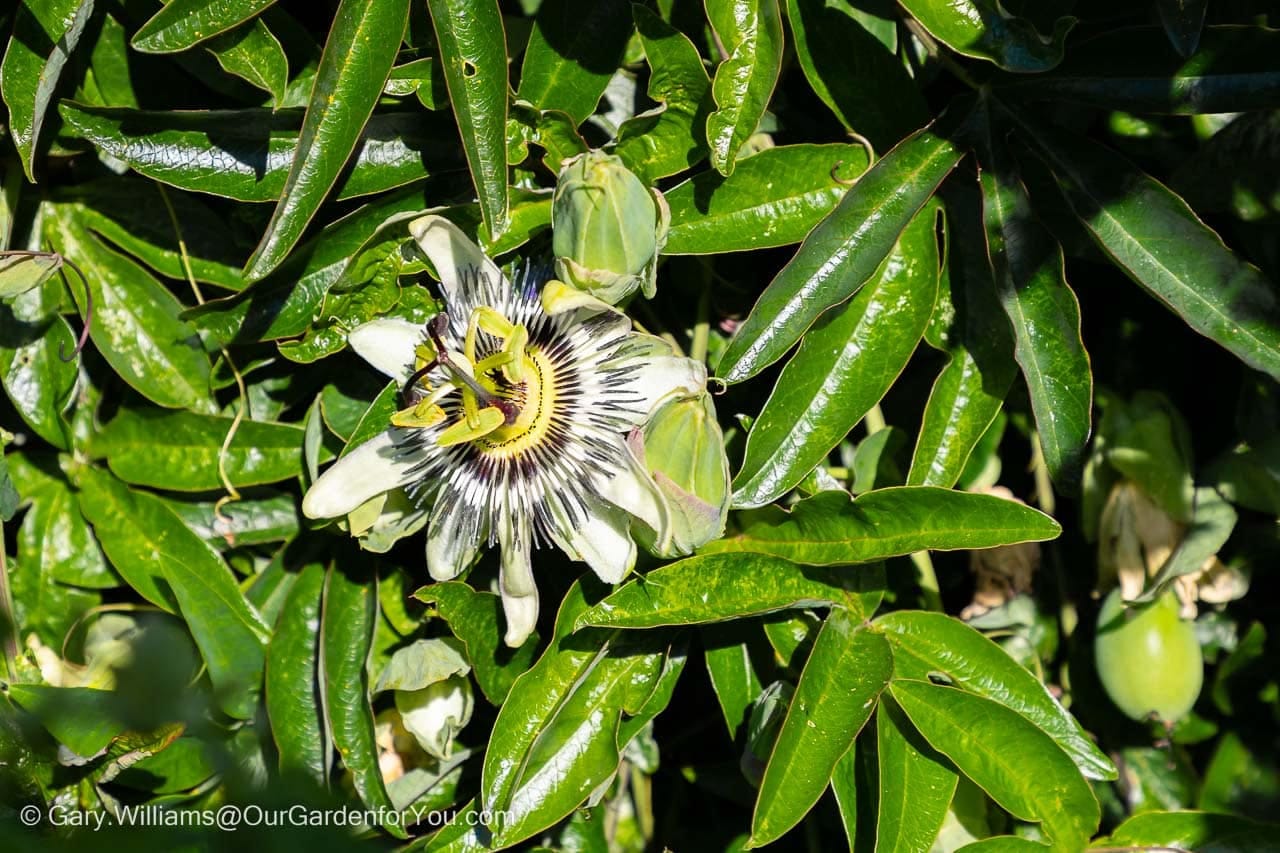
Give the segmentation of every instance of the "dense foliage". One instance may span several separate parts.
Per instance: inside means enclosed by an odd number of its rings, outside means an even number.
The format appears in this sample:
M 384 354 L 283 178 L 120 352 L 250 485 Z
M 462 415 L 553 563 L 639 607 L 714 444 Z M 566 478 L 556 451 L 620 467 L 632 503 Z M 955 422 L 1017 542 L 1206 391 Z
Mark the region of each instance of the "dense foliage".
M 24 0 L 1 11 L 0 413 L 7 448 L 0 470 L 0 613 L 5 661 L 0 712 L 0 842 L 8 849 L 299 843 L 457 851 L 536 845 L 557 850 L 885 850 L 1274 849 L 1280 788 L 1274 568 L 1280 545 L 1280 30 L 1269 2 L 1047 0 L 519 0 Z M 336 459 L 443 416 L 413 383 L 453 357 L 458 397 L 485 404 L 519 381 L 525 333 L 496 312 L 473 314 L 473 333 L 502 345 L 488 379 L 428 330 L 466 270 L 445 268 L 423 222 L 465 235 L 521 283 L 558 276 L 539 304 L 630 330 L 635 346 L 710 373 L 710 390 L 655 410 L 634 434 L 669 528 L 617 521 L 638 562 L 613 586 L 587 570 L 618 556 L 562 520 L 556 545 L 532 551 L 536 591 L 511 595 L 509 536 L 432 584 L 422 552 L 450 548 L 417 487 L 308 519 L 302 499 Z M 417 373 L 388 380 L 359 358 L 355 330 L 398 327 L 423 328 Z M 602 214 L 567 199 L 603 176 L 629 199 Z M 458 430 L 515 429 L 513 412 L 469 409 Z

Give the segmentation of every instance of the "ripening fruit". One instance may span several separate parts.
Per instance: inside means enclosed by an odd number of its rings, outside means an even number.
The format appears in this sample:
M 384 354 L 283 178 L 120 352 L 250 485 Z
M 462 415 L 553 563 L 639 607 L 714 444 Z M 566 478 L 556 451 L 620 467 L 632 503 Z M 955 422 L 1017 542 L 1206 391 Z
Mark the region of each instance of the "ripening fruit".
M 1180 619 L 1178 600 L 1172 592 L 1167 592 L 1147 606 L 1125 610 L 1118 587 L 1108 595 L 1099 613 L 1095 647 L 1097 670 L 1106 692 L 1117 706 L 1131 719 L 1142 721 L 1154 712 L 1162 721 L 1173 722 L 1185 716 L 1198 698 L 1203 682 L 1203 657 L 1192 622 Z

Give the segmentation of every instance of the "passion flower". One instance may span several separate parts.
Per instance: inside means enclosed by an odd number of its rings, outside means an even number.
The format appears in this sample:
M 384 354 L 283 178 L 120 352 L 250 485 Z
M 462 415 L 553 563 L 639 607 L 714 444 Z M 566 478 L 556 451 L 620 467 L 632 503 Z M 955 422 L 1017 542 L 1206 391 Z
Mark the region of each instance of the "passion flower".
M 537 619 L 538 597 L 532 571 L 532 550 L 549 544 L 588 564 L 604 582 L 618 583 L 634 565 L 637 549 L 630 532 L 633 517 L 665 538 L 670 522 L 660 491 L 627 447 L 627 439 L 665 400 L 703 393 L 707 379 L 703 364 L 679 356 L 661 339 L 634 331 L 628 318 L 596 302 L 551 315 L 543 307 L 548 271 L 527 265 L 512 283 L 456 226 L 439 216 L 425 216 L 411 222 L 409 230 L 438 273 L 444 311 L 425 326 L 384 318 L 354 329 L 347 341 L 368 363 L 403 382 L 406 407 L 392 417 L 388 430 L 347 454 L 319 477 L 304 497 L 303 512 L 314 519 L 346 516 L 370 499 L 400 487 L 429 514 L 425 563 L 434 580 L 450 580 L 469 567 L 484 544 L 501 546 L 500 591 L 507 622 L 506 643 L 517 647 L 529 636 Z

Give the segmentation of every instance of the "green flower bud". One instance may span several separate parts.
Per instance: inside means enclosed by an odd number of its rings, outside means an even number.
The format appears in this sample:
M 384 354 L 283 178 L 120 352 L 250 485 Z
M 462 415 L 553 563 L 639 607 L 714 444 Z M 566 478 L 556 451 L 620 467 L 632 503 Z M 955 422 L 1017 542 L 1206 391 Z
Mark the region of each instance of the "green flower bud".
M 658 556 L 673 557 L 687 554 L 723 534 L 731 493 L 729 463 L 725 452 L 723 435 L 709 394 L 705 392 L 695 396 L 671 399 L 658 407 L 643 428 L 640 438 L 643 446 L 640 456 L 665 501 L 668 520 L 666 534 L 644 544 Z
M 552 207 L 553 243 L 557 277 L 569 285 L 614 306 L 642 287 L 647 298 L 653 296 L 657 256 L 666 240 L 670 213 L 661 194 L 648 188 L 613 155 L 592 151 L 569 161 L 559 176 Z
M 473 692 L 468 677 L 455 675 L 421 689 L 411 691 L 395 690 L 395 706 L 401 715 L 404 728 L 411 733 L 426 752 L 439 760 L 447 760 L 450 756 L 454 739 L 459 731 L 469 722 L 474 708 Z

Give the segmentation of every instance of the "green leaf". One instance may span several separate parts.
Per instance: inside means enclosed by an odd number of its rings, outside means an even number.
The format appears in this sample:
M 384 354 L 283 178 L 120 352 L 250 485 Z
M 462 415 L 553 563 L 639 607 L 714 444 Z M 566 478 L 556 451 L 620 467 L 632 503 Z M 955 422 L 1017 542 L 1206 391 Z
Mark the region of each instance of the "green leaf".
M 57 687 L 34 684 L 6 684 L 4 690 L 11 699 L 38 719 L 45 728 L 61 743 L 67 746 L 75 755 L 86 758 L 98 755 L 124 730 L 124 723 L 119 720 L 121 708 L 118 696 L 111 691 L 86 687 Z
M 1195 488 L 1193 475 L 1194 459 L 1190 431 L 1180 413 L 1165 395 L 1151 391 L 1138 391 L 1127 401 L 1108 396 L 1103 399 L 1104 409 L 1098 444 L 1103 460 L 1122 477 L 1132 481 L 1172 519 L 1183 524 L 1190 523 Z
M 37 435 L 55 447 L 68 449 L 68 438 L 62 415 L 69 403 L 77 378 L 75 361 L 63 361 L 61 356 L 73 351 L 75 339 L 68 325 L 57 312 L 63 289 L 61 281 L 49 280 L 37 289 L 30 290 L 0 305 L 0 379 L 8 396 L 18 413 Z
M 514 680 L 531 666 L 538 647 L 537 633 L 516 650 L 502 644 L 501 618 L 502 608 L 500 597 L 492 593 L 472 590 L 467 584 L 459 582 L 443 582 L 424 587 L 413 594 L 415 598 L 429 604 L 434 603 L 441 617 L 456 637 L 464 643 L 477 683 L 488 700 L 495 706 L 502 706 Z
M 402 191 L 367 204 L 328 226 L 296 251 L 278 272 L 232 297 L 210 301 L 186 312 L 185 317 L 220 344 L 242 343 L 301 335 L 308 329 L 329 288 L 338 281 L 358 251 L 390 216 L 411 211 L 420 211 L 430 205 L 427 195 L 434 189 L 430 185 Z
M 62 254 L 73 259 L 84 272 L 86 283 L 70 276 L 71 289 L 82 311 L 87 307 L 85 287 L 92 293 L 93 311 L 89 324 L 91 341 L 124 382 L 158 405 L 207 412 L 215 408 L 209 390 L 209 360 L 191 326 L 179 319 L 180 303 L 167 289 L 134 262 L 108 248 L 80 221 L 55 207 L 54 214 L 45 218 L 46 234 Z
M 945 819 L 957 786 L 958 776 L 948 763 L 920 737 L 899 707 L 893 702 L 880 701 L 876 710 L 876 725 L 879 786 L 876 846 L 878 851 L 910 851 L 928 849 L 936 839 Z
M 94 0 L 41 0 L 33 3 L 24 2 L 16 5 L 13 33 L 0 66 L 0 93 L 8 109 L 7 126 L 29 182 L 35 183 L 35 162 L 42 128 L 62 72 L 86 27 L 94 8 Z
M 1065 38 L 1076 22 L 1075 18 L 1065 17 L 1057 19 L 1051 36 L 1043 37 L 1029 20 L 1009 15 L 996 0 L 902 0 L 903 7 L 925 27 L 929 34 L 961 54 L 990 61 L 1006 70 L 1016 72 L 1042 72 L 1053 68 L 1062 60 Z
M 783 559 L 761 554 L 727 554 L 690 557 L 653 571 L 617 589 L 597 605 L 580 614 L 573 626 L 575 630 L 586 627 L 641 628 L 718 622 L 794 608 L 821 606 L 833 601 L 844 603 L 848 597 L 866 589 L 861 578 L 870 568 L 820 570 L 798 566 Z
M 852 564 L 880 560 L 924 550 L 980 549 L 1019 542 L 1053 539 L 1062 529 L 1052 518 L 1026 506 L 994 496 L 922 486 L 888 488 L 867 492 L 853 499 L 843 492 L 823 492 L 795 504 L 789 511 L 773 506 L 739 514 L 739 531 L 703 546 L 702 554 L 749 552 L 772 555 L 811 565 Z
M 757 507 L 771 502 L 794 488 L 852 429 L 893 384 L 909 360 L 933 312 L 939 279 L 934 209 L 926 208 L 908 225 L 879 269 L 849 302 L 832 310 L 805 334 L 798 351 L 780 375 L 776 385 L 748 434 L 744 462 L 734 481 L 733 506 L 740 508 Z
M 156 183 L 132 179 L 115 179 L 78 184 L 56 195 L 54 201 L 56 207 L 66 210 L 61 216 L 74 217 L 90 230 L 168 278 L 186 279 L 187 271 L 179 245 L 179 237 L 186 250 L 186 260 L 196 281 L 235 291 L 243 289 L 246 283 L 241 275 L 240 260 L 247 248 L 239 244 L 224 218 L 206 206 L 196 197 L 183 192 L 165 191 Z M 178 231 L 169 215 L 166 199 L 173 208 Z
M 22 571 L 51 579 L 55 582 L 90 588 L 112 588 L 120 585 L 121 580 L 110 567 L 81 511 L 75 494 L 68 483 L 58 474 L 51 475 L 22 459 L 10 467 L 14 482 L 25 500 L 30 500 L 30 506 L 18 534 L 19 551 L 22 562 Z M 52 462 L 51 458 L 43 456 L 42 461 Z
M 333 743 L 351 776 L 356 792 L 366 807 L 392 817 L 383 820 L 383 828 L 400 839 L 406 837 L 402 824 L 395 820 L 395 811 L 385 787 L 379 767 L 373 715 L 370 703 L 367 661 L 373 641 L 377 614 L 377 578 L 372 572 L 355 572 L 355 561 L 347 561 L 342 569 L 336 564 L 328 569 L 325 577 L 320 622 L 318 675 L 322 693 L 322 701 Z
M 948 238 L 947 262 L 938 307 L 948 304 L 953 312 L 943 342 L 949 360 L 933 384 L 924 412 L 907 479 L 907 485 L 930 485 L 951 488 L 956 484 L 983 436 L 998 416 L 1015 374 L 1011 328 L 1001 311 L 981 229 L 980 202 L 972 184 L 964 183 L 946 198 Z
M 1218 492 L 1233 503 L 1276 516 L 1280 516 L 1280 433 L 1253 445 L 1239 445 L 1213 462 L 1206 473 L 1210 483 L 1214 483 Z
M 1275 825 L 1251 820 L 1240 816 L 1199 811 L 1157 812 L 1138 813 L 1128 819 L 1107 836 L 1097 841 L 1095 846 L 1111 848 L 1203 850 L 1233 851 L 1233 853 L 1263 853 L 1275 847 Z
M 1066 61 L 1054 73 L 998 83 L 996 90 L 1002 95 L 1035 100 L 1068 101 L 1139 113 L 1210 114 L 1275 108 L 1280 102 L 1280 72 L 1273 60 L 1280 43 L 1280 33 L 1273 29 L 1250 26 L 1213 26 L 1205 28 L 1196 53 L 1188 58 L 1178 55 L 1161 27 L 1128 27 L 1105 31 L 1074 46 Z
M 990 257 L 999 296 L 1014 329 L 1015 356 L 1027 386 L 1046 465 L 1054 481 L 1065 490 L 1074 490 L 1079 484 L 1088 439 L 1092 428 L 1092 371 L 1081 337 L 1079 304 L 1065 279 L 1065 263 L 1061 247 L 1037 220 L 1010 156 L 989 122 L 981 142 L 983 207 Z
M 148 178 L 183 189 L 252 202 L 277 201 L 288 184 L 291 163 L 298 162 L 303 140 L 298 127 L 303 116 L 296 110 L 208 110 L 197 112 L 159 112 L 99 107 L 63 102 L 58 109 L 71 130 Z M 340 173 L 333 198 L 340 200 L 381 192 L 421 179 L 440 171 L 426 162 L 441 162 L 444 172 L 456 168 L 456 158 L 438 138 L 439 120 L 427 114 L 389 113 L 372 116 L 363 127 L 356 153 L 331 167 Z M 334 152 L 314 152 L 313 157 Z
M 237 586 L 234 576 L 218 554 L 190 530 L 158 497 L 131 490 L 105 472 L 86 467 L 80 471 L 80 505 L 109 559 L 123 578 L 144 598 L 166 611 L 180 613 L 201 652 L 221 708 L 231 716 L 249 720 L 256 711 L 256 697 L 263 668 L 269 630 Z
M 706 0 L 705 6 L 713 31 L 725 58 L 717 65 L 711 93 L 718 108 L 707 116 L 706 131 L 712 166 L 724 176 L 732 175 L 741 148 L 755 131 L 766 111 L 781 70 L 784 39 L 778 0 Z
M 266 661 L 265 702 L 274 741 L 279 752 L 280 771 L 301 773 L 322 785 L 328 779 L 329 753 L 318 675 L 319 638 L 322 594 L 326 575 L 325 567 L 318 563 L 309 563 L 303 567 L 289 592 L 268 647 Z
M 283 191 L 260 244 L 245 265 L 245 276 L 252 280 L 260 279 L 281 263 L 298 241 L 336 181 L 355 148 L 388 77 L 407 26 L 409 0 L 385 0 L 375 3 L 341 0 L 327 39 Z
M 502 18 L 496 0 L 426 0 L 439 49 L 442 69 L 489 235 L 500 236 L 508 227 L 508 194 L 506 140 L 508 90 L 506 42 Z
M 1181 317 L 1191 328 L 1215 341 L 1250 366 L 1280 378 L 1280 299 L 1274 286 L 1258 270 L 1232 253 L 1177 195 L 1109 150 L 1058 131 L 1029 125 L 1024 112 L 1014 115 L 1029 130 L 1037 146 L 1064 186 L 1073 209 L 1097 244 L 1128 276 Z
M 297 476 L 302 470 L 301 446 L 304 430 L 294 425 L 244 420 L 235 426 L 234 437 L 223 453 L 223 444 L 233 424 L 234 418 L 182 412 L 168 412 L 151 408 L 125 408 L 95 436 L 90 449 L 95 459 L 105 457 L 112 471 L 128 483 L 186 491 L 204 491 L 224 488 L 220 469 L 235 487 L 276 482 Z
M 858 132 L 877 147 L 886 150 L 913 131 L 929 123 L 930 113 L 922 95 L 900 60 L 860 23 L 853 9 L 819 0 L 787 0 L 787 14 L 792 29 L 797 58 L 811 87 L 847 129 Z
M 290 494 L 280 493 L 269 497 L 257 496 L 231 502 L 219 507 L 216 502 L 196 502 L 168 500 L 168 505 L 196 534 L 219 550 L 237 547 L 282 542 L 292 539 L 297 535 L 300 523 L 296 497 Z
M 957 687 L 1000 703 L 1016 712 L 1050 736 L 1088 778 L 1100 780 L 1115 779 L 1116 768 L 1089 738 L 1070 714 L 1053 698 L 1044 685 L 996 644 L 964 623 L 943 614 L 920 611 L 899 611 L 879 617 L 873 624 L 883 631 L 894 648 L 895 679 L 926 680 L 932 675 L 940 674 Z
M 165 53 L 185 50 L 205 40 L 227 31 L 252 18 L 273 4 L 276 0 L 171 0 L 135 33 L 130 43 L 136 50 L 147 53 Z
M 751 846 L 761 846 L 778 839 L 801 820 L 826 789 L 838 760 L 850 749 L 859 731 L 870 717 L 891 676 L 893 660 L 889 645 L 881 635 L 865 629 L 861 616 L 835 606 L 824 623 L 804 668 L 764 772 L 752 821 Z
M 555 636 L 537 663 L 515 681 L 495 720 L 484 763 L 480 794 L 485 809 L 507 809 L 507 814 L 494 842 L 507 846 L 535 835 L 567 816 L 616 771 L 620 761 L 619 746 L 621 715 L 639 713 L 652 695 L 664 665 L 665 646 L 655 634 L 638 635 L 634 640 L 618 640 L 615 635 L 602 635 L 585 644 L 569 633 L 587 604 L 580 582 L 570 589 L 558 615 Z
M 56 253 L 48 253 L 18 251 L 0 253 L 0 298 L 6 299 L 19 296 L 33 290 L 53 278 L 63 267 L 64 260 Z
M 539 7 L 522 66 L 518 96 L 540 110 L 559 110 L 571 117 L 575 125 L 579 125 L 594 112 L 609 80 L 620 63 L 633 29 L 629 6 L 624 0 L 545 0 Z
M 280 43 L 267 27 L 262 18 L 258 18 L 232 31 L 218 36 L 209 43 L 208 48 L 223 69 L 271 95 L 274 103 L 278 105 L 284 100 L 288 77 L 288 60 Z
M 727 179 L 714 171 L 703 171 L 664 193 L 671 212 L 670 232 L 662 254 L 672 255 L 691 254 L 706 255 L 780 246 L 801 242 L 813 227 L 835 208 L 847 191 L 847 183 L 865 170 L 867 163 L 866 149 L 861 145 L 826 144 L 796 144 L 767 149 L 737 162 L 734 175 Z
M 701 161 L 707 154 L 705 124 L 711 105 L 711 83 L 697 50 L 687 37 L 646 8 L 633 3 L 632 10 L 640 41 L 651 70 L 646 94 L 660 106 L 626 120 L 618 130 L 615 152 L 631 170 L 647 183 L 681 172 Z
M 944 139 L 924 129 L 904 141 L 871 167 L 845 196 L 835 210 L 813 229 L 793 258 L 772 281 L 727 346 L 716 371 L 728 383 L 746 380 L 781 358 L 823 312 L 851 296 L 874 275 L 908 225 L 963 154 Z
M 736 738 L 737 731 L 746 720 L 748 711 L 760 696 L 762 686 L 752 661 L 751 649 L 754 642 L 758 641 L 760 632 L 758 624 L 753 621 L 745 621 L 732 625 L 717 625 L 709 627 L 702 633 L 705 661 L 709 676 L 731 738 Z
M 1013 711 L 996 702 L 949 687 L 937 686 L 927 682 L 894 680 L 889 691 L 919 731 L 934 749 L 944 754 L 965 775 L 982 787 L 1001 807 L 1020 819 L 1040 822 L 1057 849 L 1081 849 L 1098 825 L 1100 809 L 1091 789 L 1069 758 L 1045 733 Z

